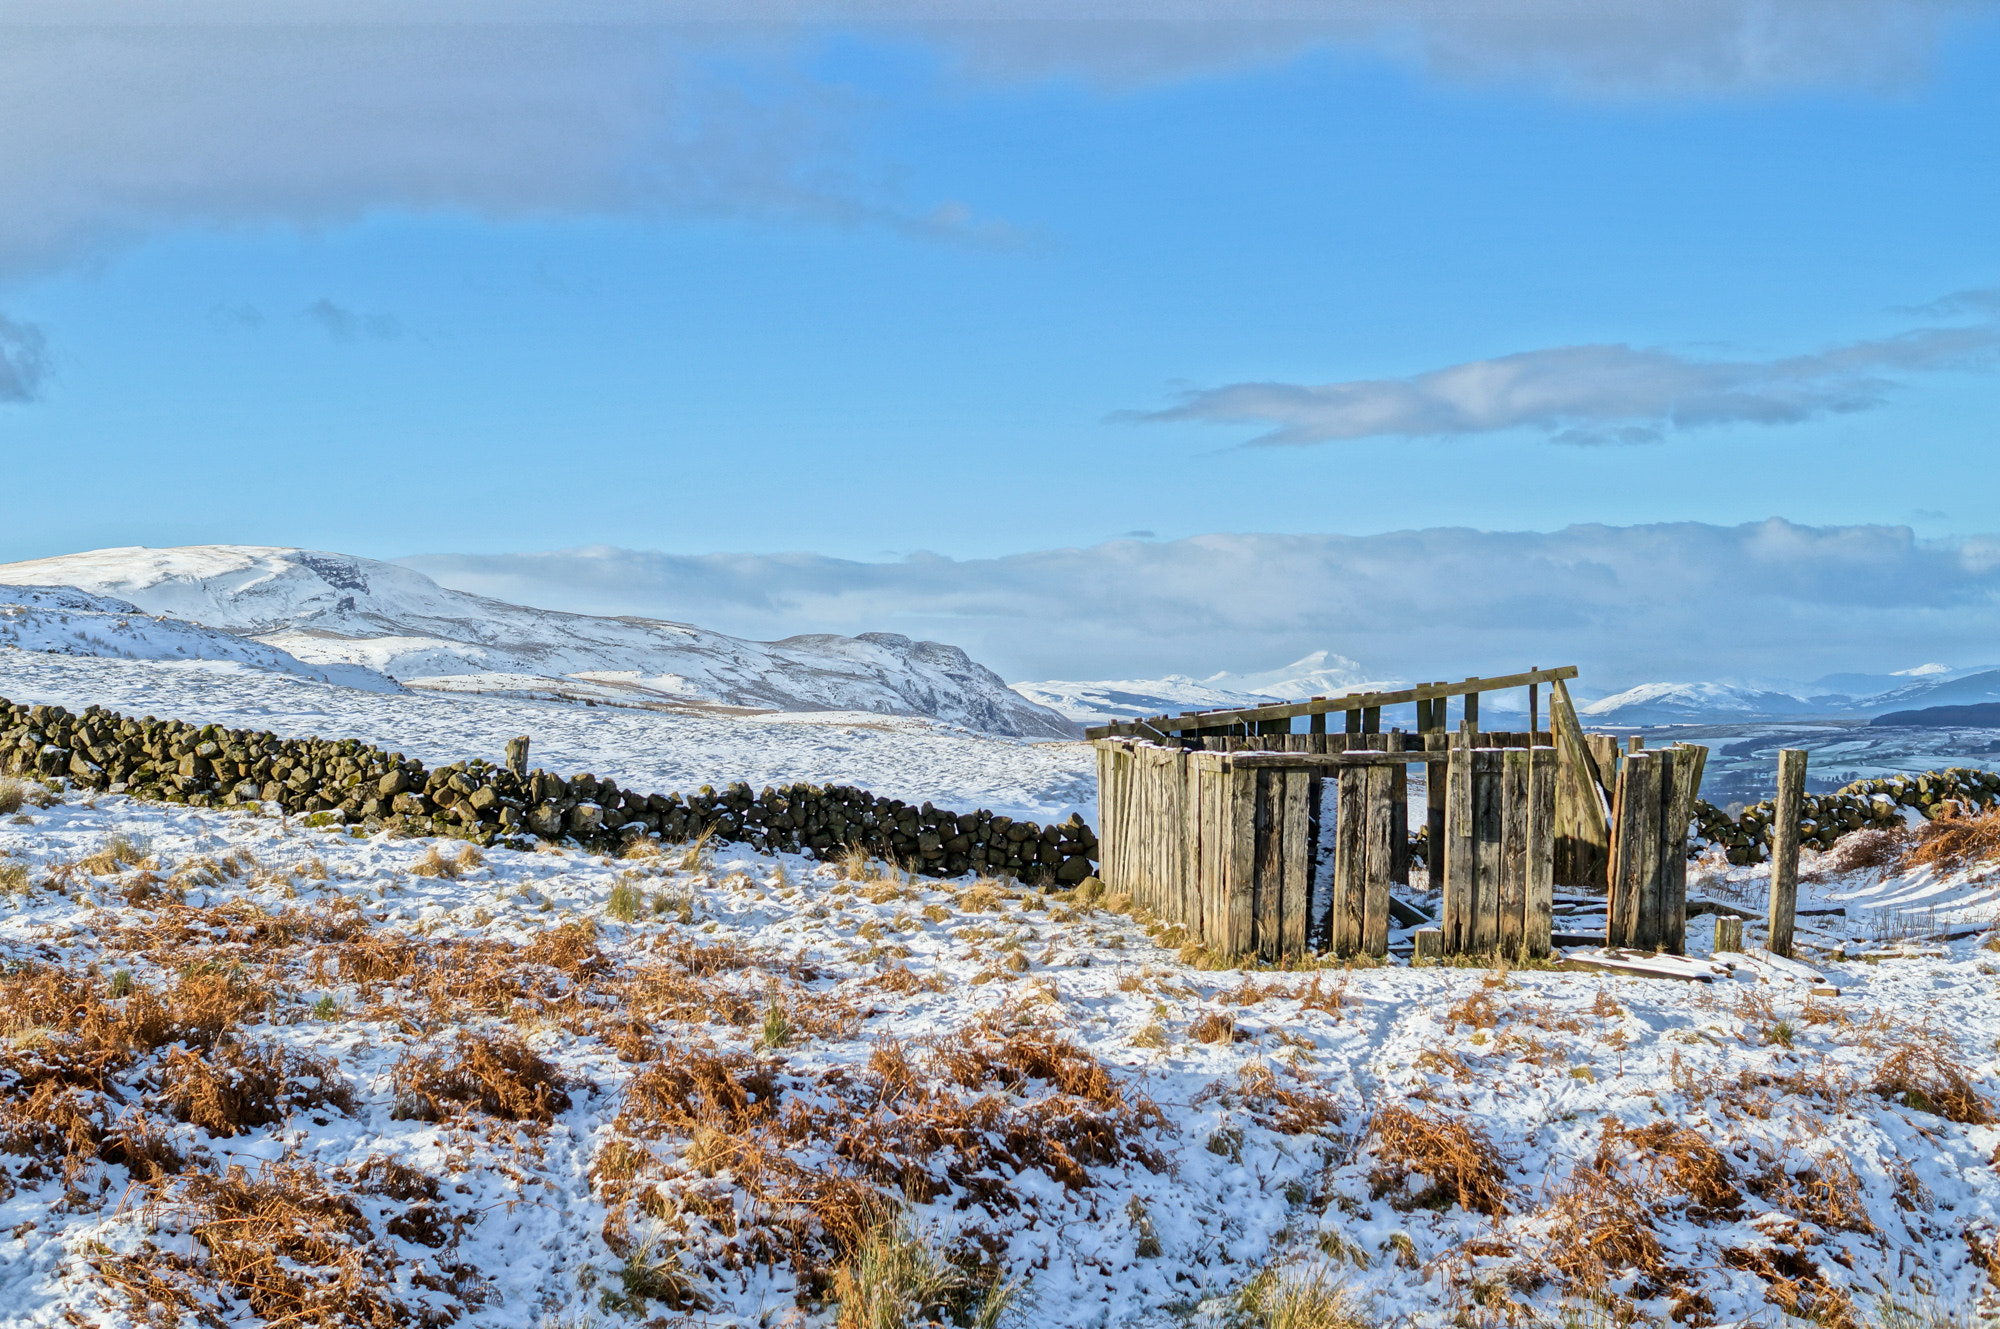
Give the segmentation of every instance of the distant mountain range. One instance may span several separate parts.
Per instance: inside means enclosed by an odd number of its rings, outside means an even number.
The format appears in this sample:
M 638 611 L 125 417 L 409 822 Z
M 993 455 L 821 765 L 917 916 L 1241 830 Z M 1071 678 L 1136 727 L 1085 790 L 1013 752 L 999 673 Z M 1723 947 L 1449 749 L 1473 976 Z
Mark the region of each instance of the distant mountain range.
M 1326 651 L 1318 651 L 1280 669 L 1254 674 L 1220 673 L 1198 680 L 1180 674 L 1147 680 L 1061 681 L 1022 682 L 1011 685 L 1017 693 L 1080 724 L 1091 725 L 1198 710 L 1259 706 L 1316 696 L 1331 696 L 1388 684 L 1369 682 L 1357 662 Z
M 684 711 L 856 711 L 932 717 L 990 733 L 1026 737 L 1073 737 L 1073 723 L 1015 691 L 957 647 L 890 634 L 797 636 L 774 642 L 747 641 L 683 624 L 636 617 L 607 618 L 530 608 L 451 590 L 405 567 L 346 555 L 289 548 L 200 546 L 170 549 L 121 548 L 0 566 L 0 628 L 0 643 L 31 649 L 148 659 L 205 660 L 298 674 L 358 686 L 578 701 Z
M 1790 691 L 1713 682 L 1643 684 L 1579 707 L 1581 715 L 1601 725 L 1632 726 L 1683 723 L 1728 723 L 1766 720 L 1863 718 L 1867 719 L 1940 707 L 1966 707 L 2000 702 L 2000 668 L 1987 666 L 1965 669 L 1930 664 L 1903 673 L 1882 675 L 1845 674 L 1828 676 Z

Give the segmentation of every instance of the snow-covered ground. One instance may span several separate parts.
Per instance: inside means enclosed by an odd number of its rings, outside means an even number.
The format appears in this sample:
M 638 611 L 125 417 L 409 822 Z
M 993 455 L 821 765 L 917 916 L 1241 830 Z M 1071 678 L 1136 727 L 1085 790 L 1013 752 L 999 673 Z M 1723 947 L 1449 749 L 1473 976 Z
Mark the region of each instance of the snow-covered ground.
M 1991 918 L 1990 866 L 1881 879 L 1870 870 L 1808 879 L 1802 905 L 1850 912 L 1811 917 L 1802 965 L 1743 963 L 1711 985 L 1540 971 L 1387 967 L 1306 974 L 1194 971 L 1132 919 L 1100 908 L 958 883 L 901 883 L 724 847 L 708 862 L 502 851 L 440 877 L 428 842 L 357 838 L 253 815 L 144 806 L 108 796 L 0 820 L 0 865 L 18 865 L 0 902 L 1 1076 L 59 1064 L 84 1027 L 38 1013 L 56 991 L 89 1007 L 98 1039 L 150 991 L 174 1006 L 236 992 L 237 1024 L 217 1042 L 241 1063 L 290 1068 L 275 1120 L 258 1121 L 256 1089 L 218 1107 L 169 1045 L 109 1077 L 102 1146 L 18 1133 L 0 1161 L 0 1324 L 143 1324 L 126 1290 L 214 1298 L 230 1257 L 258 1266 L 229 1235 L 251 1202 L 296 1205 L 268 1241 L 316 1224 L 338 1230 L 319 1248 L 293 1241 L 266 1272 L 310 1293 L 322 1262 L 353 1256 L 342 1305 L 463 1311 L 463 1326 L 618 1325 L 705 1301 L 700 1325 L 825 1325 L 832 1315 L 799 1281 L 844 1259 L 827 1228 L 855 1192 L 909 1196 L 903 1233 L 964 1260 L 968 1278 L 1017 1288 L 1010 1323 L 1061 1326 L 1215 1324 L 1265 1272 L 1341 1293 L 1372 1317 L 1414 1325 L 1561 1321 L 1618 1322 L 1584 1296 L 1625 1300 L 1648 1322 L 1779 1325 L 1781 1303 L 1827 1324 L 1870 1322 L 1882 1298 L 1961 1316 L 1994 1304 L 1985 1261 L 2000 1225 L 1999 1132 L 1892 1099 L 1899 1051 L 1964 1067 L 1974 1094 L 1996 1096 L 1999 958 L 1970 938 L 1930 944 L 1920 934 Z M 560 1079 L 560 1097 L 477 1099 L 478 1052 L 526 1048 Z M 1691 889 L 1755 902 L 1762 872 L 1700 868 Z M 134 1155 L 182 1158 L 181 1172 L 137 1181 Z
M 233 663 L 164 663 L 64 656 L 0 648 L 0 695 L 17 702 L 61 704 L 75 711 L 97 703 L 125 713 L 270 730 L 283 735 L 359 739 L 439 765 L 476 756 L 499 762 L 510 738 L 530 736 L 532 764 L 567 775 L 586 771 L 643 792 L 675 792 L 742 780 L 754 788 L 797 781 L 856 785 L 883 796 L 966 811 L 982 808 L 1046 824 L 1080 813 L 1095 824 L 1095 757 L 1089 745 L 1078 741 L 1032 742 L 987 734 L 927 719 L 856 712 L 769 713 L 732 717 L 412 691 L 389 695 L 324 684 Z

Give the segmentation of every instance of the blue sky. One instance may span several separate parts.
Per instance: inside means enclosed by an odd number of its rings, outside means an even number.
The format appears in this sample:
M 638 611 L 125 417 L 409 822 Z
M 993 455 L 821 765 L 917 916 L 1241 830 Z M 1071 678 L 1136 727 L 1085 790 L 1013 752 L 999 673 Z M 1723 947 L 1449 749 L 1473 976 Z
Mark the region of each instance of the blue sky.
M 911 18 L 734 28 L 396 29 L 16 28 L 0 115 L 17 126 L 0 166 L 0 454 L 21 494 L 0 534 L 0 560 L 123 544 L 293 543 L 374 556 L 500 556 L 601 547 L 676 556 L 814 554 L 831 568 L 933 554 L 970 567 L 1040 551 L 1177 541 L 1215 532 L 1359 536 L 1432 528 L 1547 534 L 1580 523 L 1896 527 L 1959 557 L 1971 580 L 1928 630 L 1826 642 L 1848 668 L 1907 668 L 1930 645 L 1978 654 L 1993 599 L 1979 537 L 1995 528 L 2000 260 L 2000 24 L 1980 5 L 1609 5 L 1614 22 L 1576 30 L 1564 5 L 1503 6 L 1467 28 L 1448 5 L 1373 27 L 1308 4 L 1272 31 L 1232 25 L 1024 22 L 956 30 Z M 1418 642 L 1358 648 L 1314 616 L 1251 641 L 1195 595 L 1182 633 L 1140 628 L 1037 653 L 967 627 L 1010 673 L 1262 670 L 1299 645 L 1417 670 Z M 778 577 L 714 605 L 664 575 L 617 585 L 539 565 L 536 596 L 759 630 L 951 629 L 951 618 L 877 599 L 835 613 Z M 1716 638 L 1708 674 L 1771 672 L 1773 660 Z

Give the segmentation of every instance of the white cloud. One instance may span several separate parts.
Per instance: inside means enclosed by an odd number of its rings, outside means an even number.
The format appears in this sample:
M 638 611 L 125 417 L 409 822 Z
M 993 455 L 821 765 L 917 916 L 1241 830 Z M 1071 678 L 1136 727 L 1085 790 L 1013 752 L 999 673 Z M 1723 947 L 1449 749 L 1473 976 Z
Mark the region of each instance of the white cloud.
M 45 336 L 39 328 L 31 324 L 19 323 L 0 315 L 0 402 L 31 402 L 39 397 L 42 384 L 49 370 Z
M 1902 84 L 1919 75 L 1954 21 L 1993 12 L 1997 0 L 1445 0 L 842 0 L 576 0 L 569 4 L 298 0 L 281 8 L 235 0 L 191 0 L 170 10 L 136 0 L 0 1 L 0 269 L 55 263 L 171 227 L 344 223 L 376 210 L 453 211 L 493 218 L 720 213 L 887 225 L 913 234 L 982 243 L 1015 244 L 1015 233 L 948 200 L 903 200 L 848 147 L 859 104 L 851 92 L 808 71 L 826 36 L 839 29 L 924 46 L 976 80 L 1083 78 L 1106 86 L 1158 81 L 1328 50 L 1369 52 L 1452 80 L 1505 81 L 1589 96 L 1712 96 L 1798 87 Z
M 1301 445 L 1379 437 L 1446 437 L 1531 428 L 1547 431 L 1553 441 L 1580 445 L 1656 443 L 1671 431 L 1725 424 L 1791 424 L 1832 413 L 1860 411 L 1880 404 L 1901 373 L 1985 367 L 2000 349 L 2000 323 L 1988 321 L 1960 326 L 1932 326 L 1806 355 L 1758 360 L 1701 359 L 1663 350 L 1604 344 L 1549 348 L 1460 364 L 1403 378 L 1350 381 L 1313 386 L 1252 381 L 1190 392 L 1178 406 L 1120 418 L 1261 426 L 1256 445 Z M 1990 306 L 1992 292 L 1966 292 L 1932 306 L 1936 311 L 1982 310 Z
M 927 554 L 892 563 L 862 563 L 807 554 L 686 556 L 599 548 L 540 554 L 420 557 L 404 560 L 451 586 L 547 607 L 671 617 L 752 637 L 883 630 L 956 643 L 1009 678 L 1116 678 L 1268 670 L 1321 649 L 1356 659 L 1371 676 L 1446 677 L 1576 662 L 1594 687 L 1609 689 L 1647 680 L 1745 675 L 1809 678 L 1839 670 L 1891 670 L 1933 657 L 1973 663 L 2000 653 L 2000 536 L 1930 543 L 1897 526 L 1811 527 L 1775 520 L 1733 527 L 1686 523 L 1623 527 L 1582 525 L 1551 533 L 1435 529 L 1370 536 L 1217 534 L 1164 542 L 1129 540 L 963 562 Z

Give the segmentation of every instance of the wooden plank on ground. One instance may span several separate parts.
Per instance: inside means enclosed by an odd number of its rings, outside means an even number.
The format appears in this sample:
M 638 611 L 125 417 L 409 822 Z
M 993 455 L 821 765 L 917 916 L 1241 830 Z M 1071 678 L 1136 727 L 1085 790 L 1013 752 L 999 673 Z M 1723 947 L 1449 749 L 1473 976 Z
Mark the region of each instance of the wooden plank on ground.
M 1562 970 L 1606 972 L 1638 977 L 1676 980 L 1687 982 L 1712 982 L 1728 974 L 1727 968 L 1714 962 L 1679 956 L 1657 954 L 1644 950 L 1614 946 L 1567 951 L 1555 967 Z

